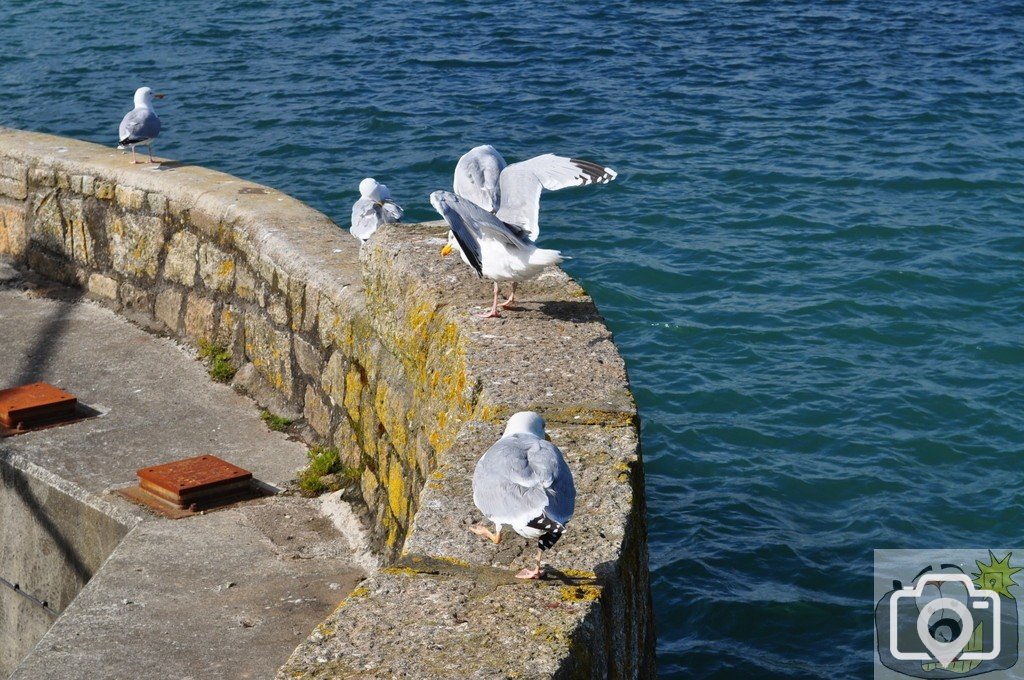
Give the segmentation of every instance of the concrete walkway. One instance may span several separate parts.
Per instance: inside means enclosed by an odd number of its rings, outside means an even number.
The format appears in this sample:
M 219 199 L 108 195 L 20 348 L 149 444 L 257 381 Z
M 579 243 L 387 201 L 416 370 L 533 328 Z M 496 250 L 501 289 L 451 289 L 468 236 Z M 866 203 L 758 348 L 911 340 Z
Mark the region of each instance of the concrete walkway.
M 268 678 L 364 575 L 358 535 L 340 533 L 335 524 L 356 526 L 347 508 L 336 498 L 325 501 L 280 495 L 181 520 L 166 520 L 109 492 L 134 482 L 137 468 L 203 454 L 213 454 L 252 471 L 264 483 L 282 488 L 306 462 L 305 447 L 265 428 L 253 402 L 210 380 L 203 366 L 173 341 L 147 334 L 104 308 L 85 302 L 57 301 L 34 294 L 19 280 L 4 282 L 0 281 L 0 376 L 0 387 L 45 380 L 75 394 L 81 402 L 102 412 L 101 417 L 0 440 L 0 464 L 52 473 L 89 502 L 131 529 L 106 562 L 17 669 L 12 678 Z

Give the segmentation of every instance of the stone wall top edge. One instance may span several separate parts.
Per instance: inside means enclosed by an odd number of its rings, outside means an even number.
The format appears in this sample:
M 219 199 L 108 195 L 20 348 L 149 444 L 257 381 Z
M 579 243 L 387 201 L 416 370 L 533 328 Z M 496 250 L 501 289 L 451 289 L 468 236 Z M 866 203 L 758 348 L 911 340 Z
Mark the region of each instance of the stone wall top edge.
M 29 167 L 48 167 L 72 175 L 79 174 L 144 191 L 160 193 L 170 200 L 174 211 L 186 210 L 203 213 L 208 221 L 229 223 L 233 229 L 246 231 L 244 235 L 263 256 L 290 276 L 316 283 L 321 289 L 339 291 L 361 283 L 358 260 L 360 244 L 327 216 L 304 203 L 276 189 L 201 166 L 163 160 L 157 165 L 144 164 L 132 165 L 116 148 L 53 135 L 0 127 L 0 157 L 15 160 Z

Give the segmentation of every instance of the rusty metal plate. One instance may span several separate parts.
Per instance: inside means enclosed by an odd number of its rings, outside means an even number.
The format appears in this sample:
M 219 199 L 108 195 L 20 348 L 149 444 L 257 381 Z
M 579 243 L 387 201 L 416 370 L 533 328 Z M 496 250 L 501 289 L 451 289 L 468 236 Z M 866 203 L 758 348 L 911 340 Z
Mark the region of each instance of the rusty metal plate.
M 140 485 L 117 491 L 122 495 L 174 519 L 183 517 L 264 495 L 254 482 L 252 473 L 212 455 L 204 455 L 137 470 Z
M 50 422 L 75 416 L 77 401 L 77 397 L 43 381 L 31 384 L 0 390 L 0 423 L 10 428 L 21 429 L 45 422 Z
M 25 433 L 69 424 L 100 415 L 100 411 L 94 409 L 81 403 L 72 395 L 52 385 L 42 382 L 0 390 L 0 438 L 8 437 Z

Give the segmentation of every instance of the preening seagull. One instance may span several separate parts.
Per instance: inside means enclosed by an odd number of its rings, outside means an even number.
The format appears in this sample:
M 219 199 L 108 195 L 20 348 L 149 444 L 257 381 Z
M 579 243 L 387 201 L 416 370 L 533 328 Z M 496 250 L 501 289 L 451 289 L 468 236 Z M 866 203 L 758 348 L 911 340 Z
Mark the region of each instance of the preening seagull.
M 136 163 L 135 146 L 140 145 L 146 145 L 149 151 L 149 161 L 154 162 L 152 151 L 152 141 L 158 136 L 161 129 L 161 121 L 152 107 L 153 98 L 164 99 L 164 94 L 155 93 L 148 87 L 141 87 L 134 93 L 134 109 L 126 114 L 119 125 L 119 140 L 118 149 L 132 148 L 132 164 Z
M 504 222 L 471 201 L 446 191 L 435 191 L 430 196 L 431 204 L 445 220 L 450 228 L 448 243 L 440 252 L 444 257 L 457 248 L 463 260 L 475 270 L 480 277 L 494 281 L 494 296 L 491 311 L 478 315 L 484 318 L 501 317 L 498 311 L 499 281 L 517 282 L 537 277 L 544 268 L 561 263 L 564 259 L 559 251 L 537 248 L 524 229 Z
M 361 198 L 353 204 L 350 231 L 352 235 L 365 242 L 377 229 L 382 224 L 399 222 L 403 214 L 402 208 L 392 200 L 391 194 L 387 186 L 378 182 L 372 178 L 365 178 L 360 183 L 359 188 Z
M 542 578 L 541 561 L 543 554 L 559 540 L 574 512 L 576 492 L 571 472 L 561 451 L 546 438 L 545 422 L 536 412 L 518 412 L 510 418 L 502 436 L 478 461 L 473 478 L 473 496 L 475 505 L 495 526 L 494 533 L 481 525 L 473 526 L 470 531 L 500 544 L 502 526 L 508 524 L 521 536 L 538 539 L 538 551 L 535 568 L 525 568 L 516 574 L 516 578 L 533 579 Z
M 455 169 L 453 187 L 456 194 L 473 202 L 497 216 L 501 221 L 524 229 L 532 242 L 539 237 L 540 196 L 543 190 L 557 190 L 569 187 L 593 184 L 606 184 L 618 176 L 614 170 L 589 161 L 547 154 L 509 165 L 492 145 L 479 145 L 460 157 Z M 511 294 L 501 306 L 507 307 L 514 303 L 517 283 L 513 280 Z

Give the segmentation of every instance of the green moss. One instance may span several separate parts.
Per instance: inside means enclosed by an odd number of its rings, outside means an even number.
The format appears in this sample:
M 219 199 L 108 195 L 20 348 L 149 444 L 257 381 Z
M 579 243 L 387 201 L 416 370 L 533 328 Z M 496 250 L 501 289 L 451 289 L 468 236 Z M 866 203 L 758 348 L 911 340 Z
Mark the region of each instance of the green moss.
M 208 374 L 216 381 L 225 383 L 230 381 L 237 371 L 231 360 L 232 356 L 230 351 L 221 345 L 200 339 L 198 343 L 199 354 L 200 358 L 208 360 Z
M 273 414 L 267 410 L 264 410 L 261 415 L 261 419 L 265 422 L 269 429 L 279 432 L 285 432 L 294 421 L 291 419 L 281 416 Z
M 336 491 L 348 484 L 359 482 L 362 472 L 359 468 L 343 465 L 338 449 L 332 447 L 314 446 L 308 451 L 309 465 L 298 475 L 298 486 L 306 495 L 318 495 L 325 492 Z

